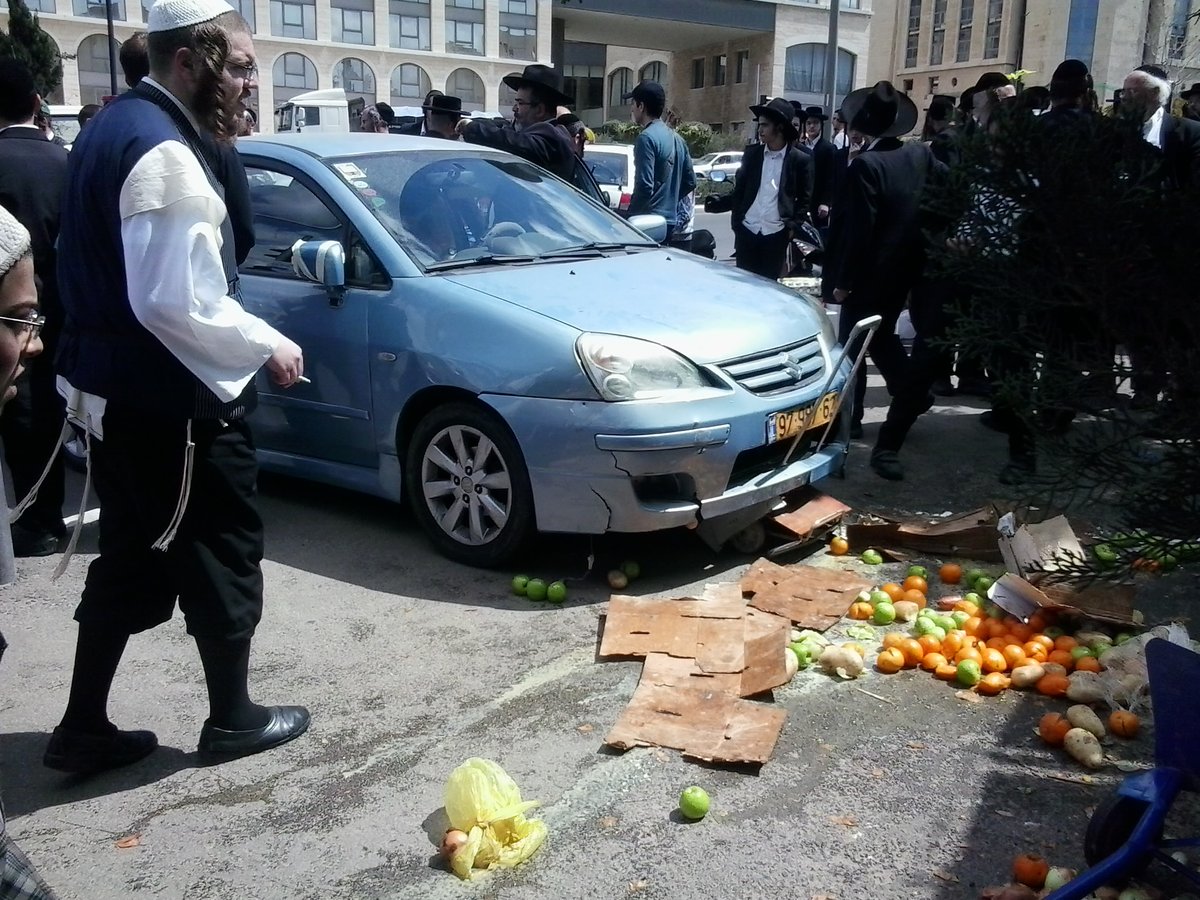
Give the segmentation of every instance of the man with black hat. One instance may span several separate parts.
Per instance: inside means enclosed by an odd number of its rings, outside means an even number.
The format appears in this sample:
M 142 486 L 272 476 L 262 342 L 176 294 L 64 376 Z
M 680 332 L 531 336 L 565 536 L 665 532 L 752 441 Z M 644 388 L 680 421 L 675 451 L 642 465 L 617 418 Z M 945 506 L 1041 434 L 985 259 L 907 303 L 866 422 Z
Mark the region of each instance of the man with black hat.
M 436 97 L 443 96 L 443 92 L 432 88 L 426 95 L 421 108 L 426 111 L 424 116 L 420 119 L 406 125 L 397 126 L 393 125 L 388 129 L 392 133 L 413 136 L 423 136 L 427 134 L 429 122 L 429 112 L 431 101 Z
M 705 203 L 706 212 L 731 212 L 731 223 L 735 237 L 736 265 L 740 268 L 774 280 L 780 278 L 786 263 L 787 246 L 792 233 L 800 228 L 808 214 L 813 184 L 812 158 L 792 145 L 799 135 L 792 123 L 794 110 L 790 102 L 782 98 L 775 98 L 765 105 L 749 107 L 758 120 L 757 126 L 760 143 L 748 146 L 742 158 L 732 192 L 721 197 L 708 197 Z
M 832 202 L 835 148 L 832 142 L 823 136 L 824 123 L 827 119 L 823 109 L 817 106 L 810 106 L 801 108 L 801 118 L 803 133 L 799 147 L 811 154 L 813 160 L 814 184 L 810 207 L 814 223 L 820 227 L 827 227 L 830 209 Z
M 1092 77 L 1085 63 L 1076 59 L 1068 59 L 1059 64 L 1052 76 L 1049 87 L 1050 108 L 1040 119 L 1045 126 L 1055 128 L 1074 122 L 1079 122 L 1086 116 L 1099 112 Z
M 971 115 L 980 128 L 986 129 L 990 117 L 1003 103 L 1012 101 L 1017 95 L 1016 87 L 1003 72 L 987 72 L 980 76 L 971 95 Z
M 561 76 L 552 67 L 531 63 L 521 74 L 504 76 L 503 83 L 517 92 L 513 104 L 514 128 L 506 128 L 485 120 L 463 118 L 457 123 L 456 131 L 467 142 L 507 151 L 538 165 L 569 181 L 573 180 L 577 159 L 571 139 L 566 129 L 554 122 L 559 106 L 568 104 L 573 100 L 563 92 Z
M 621 97 L 631 102 L 631 120 L 642 128 L 634 144 L 634 177 L 632 197 L 628 211 L 629 215 L 652 214 L 663 216 L 667 224 L 667 241 L 671 239 L 677 223 L 680 198 L 691 194 L 695 189 L 695 178 L 690 154 L 686 145 L 661 119 L 665 108 L 665 92 L 660 84 L 646 80 Z
M 866 149 L 851 162 L 846 179 L 844 200 L 838 208 L 835 265 L 831 274 L 833 299 L 843 305 L 839 319 L 839 340 L 846 343 L 855 321 L 877 314 L 884 318 L 870 345 L 871 358 L 883 376 L 891 395 L 896 396 L 907 375 L 908 359 L 894 328 L 910 291 L 921 277 L 924 260 L 923 236 L 918 217 L 923 190 L 930 179 L 945 169 L 926 144 L 914 142 L 884 152 L 879 149 L 885 140 L 909 133 L 918 122 L 917 106 L 889 82 L 883 80 L 870 88 L 864 88 L 849 94 L 842 105 L 851 129 L 871 138 Z M 863 373 L 856 378 L 852 429 L 860 435 L 866 385 Z
M 1200 82 L 1193 83 L 1191 87 L 1180 94 L 1180 98 L 1184 101 L 1183 118 L 1194 121 L 1200 121 Z
M 456 129 L 457 124 L 463 117 L 461 98 L 453 96 L 439 94 L 433 97 L 423 106 L 425 130 L 426 136 L 458 141 L 460 139 Z

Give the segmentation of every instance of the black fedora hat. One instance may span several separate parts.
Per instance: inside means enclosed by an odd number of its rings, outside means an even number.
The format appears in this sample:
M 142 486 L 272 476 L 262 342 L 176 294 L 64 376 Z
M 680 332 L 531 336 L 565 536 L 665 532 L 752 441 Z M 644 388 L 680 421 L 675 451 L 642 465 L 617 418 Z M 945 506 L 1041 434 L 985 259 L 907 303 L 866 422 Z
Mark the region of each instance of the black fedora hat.
M 455 96 L 445 95 L 439 95 L 430 98 L 428 102 L 422 106 L 422 110 L 426 112 L 458 117 L 463 117 L 461 98 Z
M 822 121 L 826 121 L 828 117 L 826 115 L 823 108 L 818 106 L 809 106 L 804 108 L 801 116 L 802 120 L 814 119 L 818 119 Z
M 1191 87 L 1184 91 L 1180 95 L 1181 99 L 1186 100 L 1190 99 L 1193 96 L 1200 95 L 1200 82 L 1196 83 L 1193 83 Z
M 504 84 L 515 91 L 525 87 L 535 87 L 548 96 L 548 105 L 554 108 L 558 106 L 571 106 L 575 99 L 563 93 L 561 75 L 551 67 L 539 64 L 532 64 L 525 67 L 521 75 L 514 74 L 506 76 L 502 79 Z
M 859 89 L 848 95 L 843 102 L 843 114 L 850 129 L 875 138 L 900 136 L 909 133 L 916 126 L 919 115 L 916 105 L 904 94 L 896 90 L 889 81 L 879 81 L 872 87 Z
M 786 99 L 778 97 L 771 100 L 765 105 L 750 106 L 750 110 L 756 117 L 767 118 L 781 126 L 787 141 L 794 141 L 798 136 L 798 132 L 792 124 L 792 120 L 796 113 L 791 103 Z

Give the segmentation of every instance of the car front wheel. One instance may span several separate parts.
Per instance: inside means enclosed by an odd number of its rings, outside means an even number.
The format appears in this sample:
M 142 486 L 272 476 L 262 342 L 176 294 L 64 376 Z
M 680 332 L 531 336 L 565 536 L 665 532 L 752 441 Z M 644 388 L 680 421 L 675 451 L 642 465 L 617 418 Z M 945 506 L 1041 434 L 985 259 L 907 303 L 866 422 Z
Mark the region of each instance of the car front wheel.
M 432 410 L 418 423 L 408 448 L 405 484 L 417 519 L 439 551 L 447 557 L 472 566 L 495 567 L 512 558 L 531 535 L 535 519 L 528 473 L 518 444 L 503 421 L 489 410 L 471 404 L 453 402 Z

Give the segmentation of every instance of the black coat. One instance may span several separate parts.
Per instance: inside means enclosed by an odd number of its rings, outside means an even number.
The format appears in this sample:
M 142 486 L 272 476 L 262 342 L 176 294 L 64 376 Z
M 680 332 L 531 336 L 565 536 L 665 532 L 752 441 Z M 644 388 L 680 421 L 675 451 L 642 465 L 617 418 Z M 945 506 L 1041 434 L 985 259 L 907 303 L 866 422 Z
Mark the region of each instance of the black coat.
M 1168 114 L 1164 116 L 1161 134 L 1161 144 L 1164 161 L 1164 181 L 1167 186 L 1175 189 L 1200 188 L 1200 123 Z
M 562 126 L 549 121 L 539 122 L 518 130 L 508 126 L 502 126 L 487 120 L 473 120 L 462 134 L 464 140 L 469 143 L 487 146 L 509 152 L 550 171 L 567 181 L 573 181 L 577 158 L 573 143 L 567 130 Z
M 813 162 L 813 188 L 810 206 L 814 219 L 817 215 L 817 210 L 820 205 L 832 206 L 834 187 L 834 169 L 837 150 L 831 141 L 822 137 L 811 148 L 799 147 L 810 154 Z
M 850 291 L 871 292 L 884 287 L 911 286 L 919 277 L 923 267 L 925 243 L 920 218 L 922 196 L 927 183 L 944 175 L 946 167 L 936 159 L 927 145 L 912 143 L 887 152 L 866 151 L 851 162 L 846 178 L 845 195 L 838 210 L 839 236 L 832 287 Z
M 223 186 L 225 203 L 234 238 L 235 261 L 239 267 L 244 263 L 255 243 L 252 206 L 246 172 L 239 153 L 231 144 L 215 144 L 216 164 L 213 173 Z
M 0 131 L 0 205 L 7 210 L 30 232 L 35 275 L 39 281 L 39 302 L 50 323 L 49 330 L 56 331 L 61 324 L 62 316 L 57 285 L 55 244 L 58 238 L 61 203 L 67 178 L 68 150 L 47 140 L 41 130 L 17 126 Z
M 779 215 L 786 228 L 796 230 L 802 225 L 809 211 L 813 187 L 813 165 L 812 156 L 790 145 L 785 151 L 778 201 Z M 757 144 L 747 146 L 736 176 L 733 190 L 725 196 L 710 198 L 706 203 L 706 212 L 731 212 L 731 226 L 735 230 L 740 226 L 758 194 L 763 168 L 765 145 Z

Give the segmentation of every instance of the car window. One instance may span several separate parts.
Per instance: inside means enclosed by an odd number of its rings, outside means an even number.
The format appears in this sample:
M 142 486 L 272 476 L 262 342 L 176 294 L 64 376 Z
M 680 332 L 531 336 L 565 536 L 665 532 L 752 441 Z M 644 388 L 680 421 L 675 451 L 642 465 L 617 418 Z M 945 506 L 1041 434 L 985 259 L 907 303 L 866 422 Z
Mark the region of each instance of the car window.
M 383 283 L 383 272 L 358 235 L 351 230 L 325 200 L 293 174 L 248 164 L 246 170 L 254 218 L 255 245 L 240 270 L 247 273 L 295 277 L 291 261 L 291 247 L 298 240 L 333 240 L 342 243 L 346 256 L 346 276 L 348 285 L 375 286 Z
M 645 237 L 598 204 L 590 201 L 574 188 L 531 164 L 506 155 L 447 151 L 394 151 L 325 161 L 350 187 L 420 266 L 488 256 L 530 256 L 592 244 L 645 243 Z
M 602 184 L 622 185 L 624 182 L 620 174 L 612 167 L 605 162 L 596 161 L 588 163 L 589 167 L 597 181 Z
M 630 183 L 629 174 L 629 157 L 622 153 L 612 153 L 592 150 L 585 147 L 584 158 L 589 166 L 603 166 L 612 177 L 607 179 L 600 176 L 593 167 L 593 172 L 599 182 L 624 185 Z

